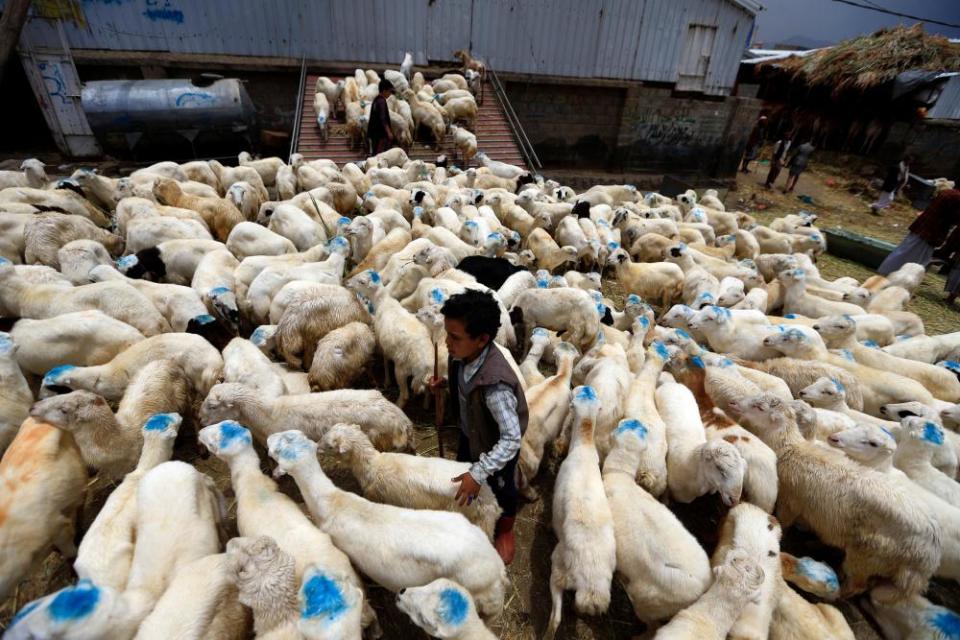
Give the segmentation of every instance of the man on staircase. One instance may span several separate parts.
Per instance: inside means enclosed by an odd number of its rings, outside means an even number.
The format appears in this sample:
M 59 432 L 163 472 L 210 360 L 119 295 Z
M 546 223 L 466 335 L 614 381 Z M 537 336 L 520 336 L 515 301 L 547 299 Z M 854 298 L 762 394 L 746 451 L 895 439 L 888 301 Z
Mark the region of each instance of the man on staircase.
M 379 93 L 372 103 L 368 127 L 367 136 L 372 148 L 372 154 L 375 155 L 387 150 L 395 145 L 395 137 L 391 126 L 389 108 L 386 100 L 395 92 L 393 84 L 388 79 L 382 79 L 379 84 Z

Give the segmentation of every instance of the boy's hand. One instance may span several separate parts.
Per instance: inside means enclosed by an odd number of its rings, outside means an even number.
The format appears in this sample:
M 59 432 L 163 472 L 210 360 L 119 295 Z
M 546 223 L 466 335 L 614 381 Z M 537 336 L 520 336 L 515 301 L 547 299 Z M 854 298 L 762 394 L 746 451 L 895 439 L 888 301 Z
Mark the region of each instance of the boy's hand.
M 446 378 L 432 376 L 428 382 L 428 385 L 432 393 L 436 393 L 438 390 L 442 390 L 446 387 L 447 383 Z
M 461 483 L 455 496 L 455 501 L 461 506 L 465 506 L 469 504 L 475 499 L 479 492 L 481 487 L 468 472 L 451 479 L 455 483 Z

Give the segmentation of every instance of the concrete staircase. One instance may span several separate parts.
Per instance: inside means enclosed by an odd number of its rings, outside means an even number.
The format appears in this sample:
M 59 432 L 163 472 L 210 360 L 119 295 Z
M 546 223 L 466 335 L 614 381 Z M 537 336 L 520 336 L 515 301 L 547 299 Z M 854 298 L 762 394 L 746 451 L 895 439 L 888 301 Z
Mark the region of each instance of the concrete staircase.
M 308 160 L 329 159 L 339 164 L 365 159 L 367 154 L 361 149 L 351 147 L 343 119 L 334 119 L 328 124 L 329 134 L 327 141 L 321 140 L 316 121 L 316 114 L 313 107 L 314 86 L 320 74 L 308 73 L 304 85 L 296 150 Z M 488 80 L 482 90 L 483 102 L 479 106 L 479 112 L 474 133 L 477 137 L 479 150 L 486 152 L 490 158 L 523 167 L 527 165 L 492 85 Z M 456 150 L 451 135 L 446 134 L 439 150 L 416 139 L 408 154 L 411 158 L 432 161 L 442 153 L 452 159 Z M 478 166 L 474 158 L 468 166 Z M 341 78 L 334 76 L 327 76 L 336 81 Z

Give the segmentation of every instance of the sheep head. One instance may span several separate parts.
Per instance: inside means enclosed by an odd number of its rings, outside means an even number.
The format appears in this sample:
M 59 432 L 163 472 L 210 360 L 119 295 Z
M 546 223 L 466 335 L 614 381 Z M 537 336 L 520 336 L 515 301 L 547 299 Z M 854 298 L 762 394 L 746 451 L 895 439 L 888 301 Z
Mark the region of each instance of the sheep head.
M 934 412 L 925 405 L 916 401 L 908 401 L 899 403 L 890 403 L 880 407 L 880 414 L 891 420 L 900 421 L 909 417 L 920 417 L 931 418 L 935 416 Z
M 743 399 L 728 401 L 728 408 L 734 415 L 739 416 L 761 435 L 763 433 L 777 431 L 789 427 L 796 419 L 796 413 L 792 407 L 773 394 L 767 393 L 762 393 Z
M 424 586 L 402 589 L 397 597 L 397 607 L 430 636 L 440 638 L 452 638 L 461 636 L 465 627 L 478 619 L 470 593 L 458 584 L 450 580 L 441 578 Z
M 901 442 L 901 446 L 906 445 L 908 443 L 919 445 L 924 449 L 931 451 L 944 445 L 945 439 L 943 427 L 935 422 L 924 417 L 915 416 L 905 418 L 901 421 L 904 431 L 904 436 Z
M 600 403 L 597 394 L 593 387 L 586 385 L 582 385 L 575 388 L 572 393 L 570 405 L 579 419 L 589 418 L 591 422 L 591 430 L 592 424 L 600 407 Z
M 207 296 L 214 308 L 215 312 L 233 328 L 239 330 L 240 319 L 238 306 L 235 293 L 229 288 L 225 286 L 218 286 L 212 288 L 207 291 Z
M 66 431 L 74 431 L 91 424 L 95 425 L 107 415 L 113 415 L 106 400 L 101 396 L 88 391 L 72 391 L 62 395 L 56 395 L 37 402 L 30 408 L 29 415 L 37 421 L 46 423 Z
M 719 493 L 724 504 L 729 507 L 734 506 L 739 502 L 741 496 L 744 476 L 746 471 L 746 463 L 742 456 L 735 446 L 723 440 L 712 440 L 703 445 L 700 452 L 700 458 L 701 470 L 708 489 L 712 493 Z
M 268 454 L 277 462 L 277 467 L 274 473 L 275 476 L 281 476 L 292 472 L 310 461 L 316 462 L 317 444 L 308 438 L 300 430 L 288 430 L 282 432 L 271 434 L 267 439 Z
M 277 325 L 260 325 L 252 333 L 249 340 L 262 351 L 267 357 L 272 359 L 276 352 L 276 339 Z
M 782 325 L 775 328 L 774 332 L 764 338 L 762 342 L 763 346 L 774 349 L 792 357 L 806 351 L 812 344 L 810 337 L 798 328 L 783 329 Z
M 175 439 L 182 424 L 183 420 L 182 416 L 177 413 L 158 413 L 150 416 L 143 425 L 142 430 L 145 439 L 152 438 L 162 440 L 170 440 Z
M 615 267 L 631 263 L 630 256 L 624 248 L 617 248 L 611 252 L 607 260 L 607 264 Z
M 142 611 L 135 600 L 108 587 L 100 587 L 87 579 L 81 579 L 75 585 L 67 587 L 32 602 L 23 607 L 7 628 L 5 636 L 15 638 L 71 638 L 78 637 L 91 638 L 120 636 L 132 638 L 139 623 L 149 611 Z
M 846 394 L 844 385 L 839 381 L 834 378 L 820 377 L 815 382 L 800 390 L 798 395 L 802 399 L 808 402 L 814 406 L 821 406 L 827 404 L 831 404 L 838 399 L 842 402 L 845 401 Z
M 960 404 L 954 404 L 952 406 L 942 409 L 940 413 L 941 420 L 946 424 L 955 428 L 960 422 Z
M 241 603 L 256 609 L 266 606 L 275 607 L 277 602 L 292 601 L 295 596 L 295 560 L 291 555 L 283 551 L 272 538 L 265 536 L 253 537 L 236 537 L 228 541 L 226 547 L 226 555 L 239 593 L 238 598 Z
M 893 433 L 878 425 L 866 424 L 857 425 L 837 432 L 829 436 L 827 440 L 830 446 L 842 450 L 852 459 L 865 464 L 870 464 L 893 456 L 897 446 Z
M 612 438 L 616 446 L 636 454 L 646 450 L 648 445 L 647 437 L 648 433 L 648 428 L 640 420 L 634 419 L 622 419 L 618 424 L 612 434 Z
M 837 340 L 844 340 L 855 334 L 856 328 L 856 324 L 852 317 L 848 315 L 839 315 L 822 318 L 815 323 L 812 328 L 820 334 L 826 341 Z
M 865 308 L 870 301 L 873 295 L 871 291 L 861 287 L 858 287 L 852 291 L 844 293 L 842 297 L 843 301 L 849 302 L 857 305 L 863 308 Z
M 298 592 L 298 600 L 300 615 L 298 627 L 305 637 L 323 640 L 357 636 L 360 630 L 363 598 L 362 590 L 350 581 L 350 577 L 313 565 L 307 565 L 303 575 L 303 581 Z
M 760 595 L 760 590 L 765 579 L 765 572 L 757 560 L 750 556 L 747 551 L 740 549 L 733 549 L 727 554 L 724 564 L 714 567 L 715 584 L 737 599 L 749 602 L 757 600 Z
M 250 431 L 234 420 L 225 420 L 202 428 L 198 434 L 199 441 L 213 454 L 222 459 L 230 458 L 244 451 L 252 450 L 252 437 Z
M 158 202 L 162 204 L 176 206 L 183 194 L 182 190 L 176 181 L 165 178 L 157 180 L 153 187 L 152 191 Z
M 244 385 L 237 383 L 220 383 L 211 388 L 200 409 L 199 416 L 202 423 L 209 424 L 226 420 L 234 420 L 241 417 L 245 403 L 260 403 L 254 391 Z
M 346 454 L 352 451 L 357 447 L 361 447 L 365 444 L 372 447 L 369 440 L 358 425 L 341 423 L 333 426 L 326 432 L 319 443 L 322 450 L 326 451 L 335 452 L 339 454 Z
M 76 386 L 77 380 L 76 372 L 77 368 L 75 365 L 60 365 L 48 371 L 45 375 L 41 382 L 41 395 L 53 393 L 69 393 Z
M 806 278 L 806 272 L 800 268 L 793 268 L 780 271 L 777 275 L 778 280 L 786 286 L 792 285 L 805 282 Z
M 727 309 L 713 305 L 706 305 L 687 320 L 687 328 L 691 330 L 698 330 L 704 328 L 728 325 L 732 323 L 732 313 Z

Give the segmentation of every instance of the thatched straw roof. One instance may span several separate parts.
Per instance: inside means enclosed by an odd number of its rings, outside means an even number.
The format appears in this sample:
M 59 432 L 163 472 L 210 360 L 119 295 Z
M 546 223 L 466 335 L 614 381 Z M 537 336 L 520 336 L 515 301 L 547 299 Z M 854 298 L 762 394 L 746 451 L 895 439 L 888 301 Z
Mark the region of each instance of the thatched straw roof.
M 762 65 L 774 67 L 811 87 L 832 88 L 834 96 L 850 90 L 867 91 L 892 80 L 900 73 L 912 70 L 937 72 L 960 71 L 960 44 L 952 43 L 945 37 L 926 34 L 920 23 L 910 27 L 895 27 L 844 41 L 835 46 L 820 50 L 803 57 L 791 57 Z

